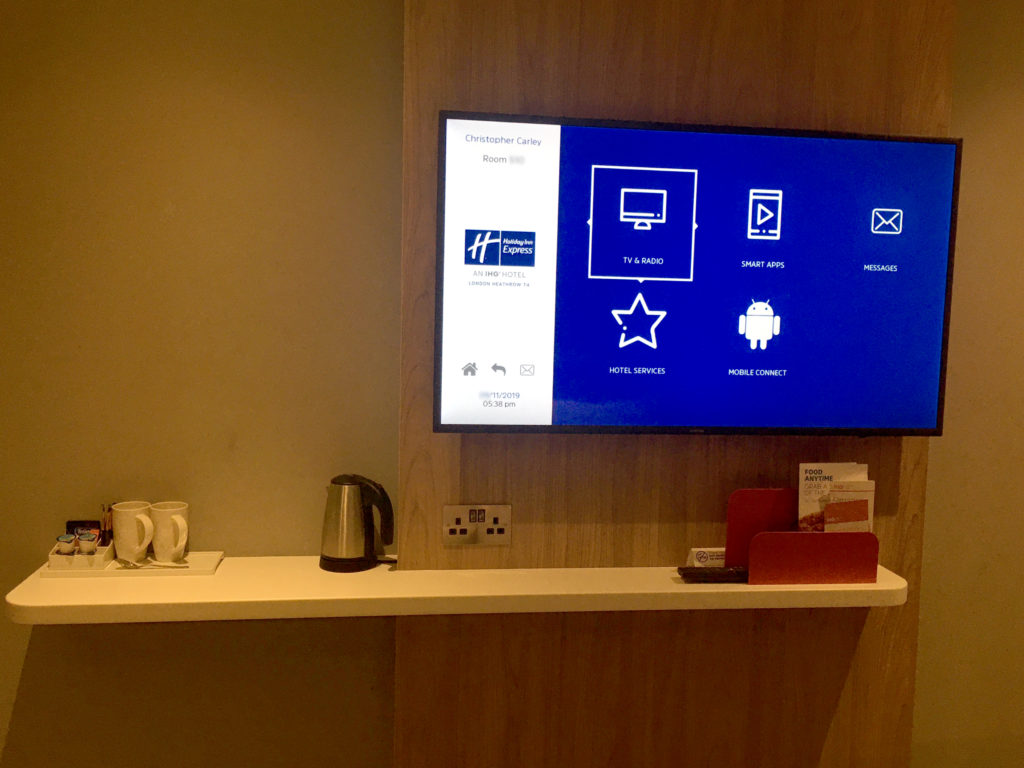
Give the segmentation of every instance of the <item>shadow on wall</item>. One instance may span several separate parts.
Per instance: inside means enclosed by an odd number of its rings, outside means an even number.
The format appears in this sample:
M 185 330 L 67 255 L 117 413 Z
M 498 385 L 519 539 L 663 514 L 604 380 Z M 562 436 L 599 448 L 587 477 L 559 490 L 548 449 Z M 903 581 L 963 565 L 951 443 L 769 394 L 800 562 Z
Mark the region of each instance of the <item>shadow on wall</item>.
M 389 766 L 392 762 L 394 647 L 394 620 L 390 618 L 35 627 L 32 635 L 2 763 L 3 768 L 19 768 L 55 764 L 59 755 L 79 768 L 137 765 L 166 768 L 186 766 L 232 766 L 343 765 L 353 768 Z

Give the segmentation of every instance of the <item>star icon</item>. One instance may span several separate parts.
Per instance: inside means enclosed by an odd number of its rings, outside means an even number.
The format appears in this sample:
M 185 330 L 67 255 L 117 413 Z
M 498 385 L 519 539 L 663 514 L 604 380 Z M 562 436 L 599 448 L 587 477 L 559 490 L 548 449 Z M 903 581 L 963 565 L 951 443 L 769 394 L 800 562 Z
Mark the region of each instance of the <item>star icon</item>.
M 650 311 L 642 294 L 638 293 L 630 309 L 623 309 L 611 310 L 616 321 L 621 327 L 619 347 L 624 347 L 635 342 L 640 342 L 654 349 L 657 348 L 655 329 L 666 316 L 667 311 Z M 635 330 L 631 336 L 627 338 L 628 323 L 633 325 Z

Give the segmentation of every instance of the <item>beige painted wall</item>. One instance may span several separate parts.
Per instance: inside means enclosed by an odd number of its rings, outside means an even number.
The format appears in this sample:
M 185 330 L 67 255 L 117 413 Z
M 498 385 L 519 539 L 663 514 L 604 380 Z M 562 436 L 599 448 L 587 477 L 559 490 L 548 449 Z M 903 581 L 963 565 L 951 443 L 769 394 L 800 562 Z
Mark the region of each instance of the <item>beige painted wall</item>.
M 0 443 L 0 593 L 5 593 L 36 567 L 65 519 L 93 515 L 101 502 L 126 498 L 185 499 L 192 503 L 193 547 L 240 555 L 317 553 L 325 484 L 338 471 L 363 472 L 397 491 L 397 452 L 402 2 L 147 2 L 0 3 Z M 39 701 L 58 690 L 65 656 L 91 661 L 84 647 L 114 659 L 143 652 L 162 631 L 126 628 L 36 630 L 10 736 L 21 750 L 9 765 L 26 765 L 25 744 L 46 737 Z M 301 642 L 289 640 L 277 665 L 264 649 L 266 626 L 239 624 L 173 629 L 199 670 L 254 668 L 274 691 L 282 667 L 310 676 Z M 0 618 L 0 745 L 4 739 L 30 631 Z M 390 664 L 393 621 L 380 624 L 311 623 L 304 631 L 322 656 L 336 635 L 358 633 L 385 642 L 379 662 Z M 291 697 L 293 720 L 311 712 Z M 127 689 L 130 679 L 113 673 L 113 686 Z
M 1024 395 L 1024 315 L 1021 310 L 1024 285 L 1024 151 L 1021 144 L 1024 128 L 1024 5 L 1017 0 L 959 4 L 952 133 L 965 137 L 947 389 L 947 427 L 944 437 L 931 440 L 927 512 L 925 527 L 914 744 L 914 768 L 1013 767 L 1024 765 L 1024 563 Z
M 344 766 L 348 768 L 387 768 L 392 761 L 394 620 L 390 618 L 355 619 L 35 627 L 26 659 L 18 698 L 2 761 L 3 768 L 49 768 L 67 763 L 81 768 L 217 766 L 247 768 L 281 768 L 291 766 Z M 93 675 L 83 660 L 100 659 Z

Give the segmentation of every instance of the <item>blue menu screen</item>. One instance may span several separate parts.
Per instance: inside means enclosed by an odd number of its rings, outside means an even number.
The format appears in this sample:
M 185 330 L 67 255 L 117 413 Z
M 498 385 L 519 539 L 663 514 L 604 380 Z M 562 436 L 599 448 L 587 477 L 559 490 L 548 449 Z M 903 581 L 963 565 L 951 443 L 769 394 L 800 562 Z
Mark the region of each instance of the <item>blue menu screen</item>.
M 960 142 L 566 123 L 443 113 L 439 227 L 439 281 L 435 423 L 437 430 L 837 431 L 936 434 L 941 428 L 941 399 Z

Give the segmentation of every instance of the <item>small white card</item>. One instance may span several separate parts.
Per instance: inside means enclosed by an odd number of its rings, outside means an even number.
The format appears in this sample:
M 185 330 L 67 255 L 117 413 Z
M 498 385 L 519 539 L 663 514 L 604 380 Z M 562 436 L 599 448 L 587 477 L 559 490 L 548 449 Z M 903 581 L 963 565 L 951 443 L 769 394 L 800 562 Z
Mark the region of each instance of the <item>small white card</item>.
M 724 567 L 725 563 L 725 548 L 721 547 L 705 548 L 691 548 L 687 557 L 686 564 L 687 567 Z

